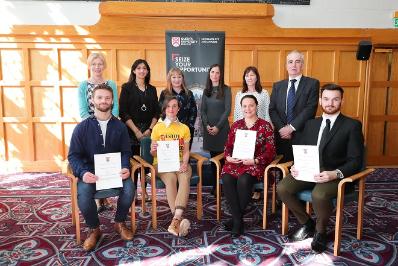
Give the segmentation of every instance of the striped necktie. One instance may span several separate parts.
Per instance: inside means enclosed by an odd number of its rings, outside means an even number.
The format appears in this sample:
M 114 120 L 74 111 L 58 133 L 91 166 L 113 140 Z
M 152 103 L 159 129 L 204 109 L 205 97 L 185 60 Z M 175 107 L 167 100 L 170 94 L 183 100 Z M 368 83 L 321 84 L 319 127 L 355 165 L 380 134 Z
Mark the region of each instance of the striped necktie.
M 291 85 L 292 86 L 290 86 L 287 98 L 287 113 L 286 111 L 287 119 L 287 123 L 289 124 L 293 121 L 294 117 L 294 113 L 293 108 L 294 110 L 295 94 L 295 87 L 294 85 L 296 81 L 296 79 L 292 79 L 291 81 L 290 79 Z

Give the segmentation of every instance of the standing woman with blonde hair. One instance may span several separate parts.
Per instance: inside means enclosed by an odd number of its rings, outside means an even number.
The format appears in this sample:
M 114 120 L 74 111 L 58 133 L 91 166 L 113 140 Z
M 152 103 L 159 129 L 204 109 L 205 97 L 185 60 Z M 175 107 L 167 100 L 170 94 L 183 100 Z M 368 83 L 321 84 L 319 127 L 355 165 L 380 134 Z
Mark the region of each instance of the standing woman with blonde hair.
M 101 53 L 91 53 L 87 60 L 87 64 L 90 72 L 90 76 L 88 80 L 83 81 L 79 84 L 78 93 L 79 113 L 81 118 L 85 119 L 94 114 L 94 105 L 92 99 L 92 92 L 94 88 L 101 84 L 106 84 L 112 88 L 114 102 L 113 100 L 112 114 L 117 118 L 119 114 L 118 103 L 118 96 L 116 84 L 113 80 L 106 80 L 103 75 L 104 71 L 106 68 L 106 61 L 104 55 Z
M 118 106 L 118 96 L 116 84 L 113 80 L 106 80 L 103 76 L 104 71 L 106 67 L 106 61 L 104 55 L 101 53 L 91 53 L 88 58 L 87 61 L 88 68 L 90 72 L 90 76 L 88 80 L 82 81 L 79 85 L 78 90 L 78 94 L 79 112 L 81 119 L 85 119 L 93 115 L 94 115 L 93 90 L 99 85 L 105 84 L 112 88 L 113 93 L 112 112 L 113 116 L 118 117 L 119 113 Z M 98 212 L 102 211 L 106 205 L 111 205 L 106 199 L 97 200 L 96 201 Z
M 194 133 L 195 122 L 197 117 L 197 108 L 195 99 L 193 93 L 186 86 L 183 73 L 179 68 L 171 68 L 167 75 L 167 86 L 161 93 L 159 99 L 159 106 L 162 108 L 165 97 L 176 96 L 181 106 L 177 115 L 178 121 L 188 126 L 191 136 L 190 143 L 191 148 Z

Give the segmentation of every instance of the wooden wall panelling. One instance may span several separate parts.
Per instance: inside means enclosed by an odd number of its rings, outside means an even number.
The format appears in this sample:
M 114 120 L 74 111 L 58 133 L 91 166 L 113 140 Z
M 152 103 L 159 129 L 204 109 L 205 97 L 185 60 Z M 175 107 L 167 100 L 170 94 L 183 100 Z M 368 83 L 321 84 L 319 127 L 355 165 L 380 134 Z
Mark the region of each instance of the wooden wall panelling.
M 391 70 L 389 86 L 389 95 L 388 100 L 387 115 L 389 116 L 389 120 L 387 124 L 386 132 L 386 136 L 388 144 L 386 147 L 386 156 L 392 157 L 396 159 L 398 164 L 398 137 L 397 139 L 398 133 L 398 49 L 393 49 L 391 56 Z
M 398 164 L 398 155 L 397 151 L 398 145 L 398 141 L 396 137 L 398 132 L 398 110 L 397 106 L 398 98 L 398 83 L 397 70 L 398 66 L 397 53 L 398 49 L 376 49 L 372 59 L 372 67 L 370 87 L 369 112 L 369 124 L 368 129 L 369 141 L 368 145 L 369 149 L 369 162 L 375 164 L 381 165 Z
M 145 58 L 151 66 L 151 81 L 160 91 L 166 86 L 166 75 L 164 37 L 164 30 L 214 30 L 226 31 L 225 80 L 232 88 L 234 97 L 236 92 L 241 89 L 243 69 L 249 65 L 255 65 L 259 69 L 263 85 L 270 93 L 273 82 L 287 77 L 285 67 L 286 55 L 290 50 L 297 49 L 305 53 L 305 74 L 320 79 L 321 83 L 336 82 L 342 85 L 346 90 L 344 112 L 363 120 L 368 111 L 364 103 L 366 96 L 366 63 L 357 61 L 355 55 L 358 41 L 362 39 L 372 40 L 374 44 L 381 43 L 395 43 L 398 36 L 398 32 L 391 30 L 332 29 L 280 29 L 272 23 L 273 9 L 271 5 L 255 4 L 210 4 L 212 8 L 196 3 L 151 3 L 148 9 L 148 3 L 115 3 L 105 2 L 100 4 L 101 20 L 94 26 L 14 26 L 12 32 L 0 32 L 0 68 L 1 88 L 0 101 L 2 105 L 0 112 L 0 151 L 4 150 L 5 160 L 15 160 L 17 166 L 24 170 L 51 171 L 59 169 L 60 161 L 67 156 L 69 142 L 74 126 L 79 120 L 77 101 L 77 83 L 89 77 L 86 62 L 87 56 L 94 51 L 105 52 L 108 64 L 105 77 L 116 81 L 120 92 L 120 86 L 127 81 L 133 61 L 138 58 Z M 374 123 L 368 126 L 370 148 L 384 141 L 384 134 L 375 134 L 373 128 L 381 128 L 379 118 L 385 119 L 385 115 L 373 115 L 368 119 Z M 390 114 L 388 118 L 390 123 L 386 134 L 390 136 L 396 132 L 395 103 L 397 102 L 395 94 L 390 92 Z M 379 84 L 377 91 L 386 92 L 385 84 Z M 14 107 L 19 101 L 23 102 L 23 107 Z M 397 142 L 390 142 L 392 148 Z M 375 93 L 373 87 L 369 93 Z M 370 104 L 371 108 L 380 108 Z M 393 153 L 395 148 L 388 152 Z

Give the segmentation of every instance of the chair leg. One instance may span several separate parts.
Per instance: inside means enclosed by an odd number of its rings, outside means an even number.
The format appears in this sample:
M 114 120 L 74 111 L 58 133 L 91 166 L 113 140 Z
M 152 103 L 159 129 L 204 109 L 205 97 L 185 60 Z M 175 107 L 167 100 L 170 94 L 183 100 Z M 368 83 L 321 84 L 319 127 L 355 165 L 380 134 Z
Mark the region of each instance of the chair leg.
M 344 194 L 342 193 L 340 197 L 337 198 L 336 215 L 335 237 L 334 246 L 334 256 L 338 256 L 340 252 L 341 240 L 342 225 L 343 211 Z
M 80 232 L 81 234 L 80 221 L 79 210 L 76 205 L 74 213 L 75 217 L 75 221 L 76 235 L 76 240 L 78 245 L 82 244 L 81 243 L 81 236 Z M 77 200 L 76 197 L 75 200 Z
M 197 219 L 200 220 L 202 219 L 203 210 L 202 201 L 202 185 L 200 181 L 197 185 Z
M 272 188 L 272 213 L 275 214 L 276 212 L 276 178 L 274 178 L 274 182 Z
M 72 221 L 72 225 L 75 225 L 76 223 L 75 218 L 76 220 L 75 213 L 76 204 L 74 195 L 77 193 L 74 188 L 74 185 L 72 180 L 70 180 L 71 194 L 71 213 Z
M 282 203 L 282 235 L 286 235 L 288 232 L 288 209 L 286 205 L 287 204 Z
M 268 196 L 268 185 L 264 183 L 263 196 L 263 230 L 265 230 L 267 225 L 267 212 Z
M 157 228 L 157 211 L 156 192 L 156 179 L 155 172 L 153 171 L 151 171 L 151 190 L 152 196 L 151 194 L 152 202 L 152 206 L 151 210 L 152 216 L 152 226 L 155 231 Z
M 363 225 L 363 216 L 364 198 L 365 184 L 365 180 L 363 179 L 362 178 L 359 182 L 359 187 L 358 204 L 358 208 L 357 227 L 357 238 L 359 241 L 362 237 Z
M 146 201 L 144 193 L 146 188 L 145 187 L 146 182 L 145 175 L 145 168 L 143 167 L 141 167 L 140 176 L 141 192 L 142 196 L 141 203 L 142 213 L 146 213 Z
M 217 181 L 216 188 L 216 211 L 217 221 L 220 221 L 221 204 L 220 200 L 221 194 L 220 196 L 221 192 L 221 188 L 219 183 L 219 179 L 217 177 L 216 183 Z
M 136 219 L 135 215 L 136 215 L 135 211 L 135 207 L 136 203 L 135 204 L 136 198 L 136 194 L 132 202 L 131 207 L 130 213 L 131 215 L 131 229 L 134 233 L 136 230 Z
M 309 216 L 311 216 L 312 209 L 311 202 L 306 202 L 306 211 Z

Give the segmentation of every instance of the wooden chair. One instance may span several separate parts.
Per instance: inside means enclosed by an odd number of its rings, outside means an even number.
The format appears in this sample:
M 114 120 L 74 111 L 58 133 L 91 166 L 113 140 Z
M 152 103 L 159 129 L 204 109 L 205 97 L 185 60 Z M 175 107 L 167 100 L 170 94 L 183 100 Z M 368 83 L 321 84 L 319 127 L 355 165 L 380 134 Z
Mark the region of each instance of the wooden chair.
M 340 252 L 341 242 L 342 221 L 343 215 L 344 203 L 346 203 L 357 200 L 358 204 L 357 231 L 357 238 L 359 241 L 362 237 L 362 231 L 363 209 L 364 204 L 365 182 L 365 178 L 375 169 L 362 167 L 364 170 L 352 176 L 346 177 L 339 182 L 337 196 L 333 201 L 333 203 L 336 207 L 336 222 L 335 229 L 334 252 L 334 256 L 338 256 Z M 311 196 L 312 190 L 304 190 L 297 194 L 298 198 L 306 203 L 306 209 L 309 214 L 311 210 L 310 205 L 312 198 Z M 283 203 L 282 206 L 282 234 L 285 235 L 288 233 L 288 207 Z M 284 178 L 289 172 L 289 168 L 294 162 L 287 162 L 276 166 L 281 170 Z M 351 190 L 345 191 L 346 183 L 353 183 L 358 186 L 358 192 Z
M 71 190 L 71 205 L 72 221 L 72 225 L 75 225 L 76 229 L 76 240 L 78 245 L 82 244 L 81 243 L 81 239 L 80 232 L 81 234 L 80 225 L 80 220 L 78 204 L 77 199 L 77 188 L 78 178 L 74 176 L 72 171 L 68 162 L 66 161 L 63 166 L 62 169 L 63 174 L 69 177 Z M 118 196 L 121 191 L 118 189 L 108 189 L 104 190 L 97 191 L 95 195 L 95 199 L 99 199 Z M 136 228 L 135 221 L 135 197 L 131 206 L 131 227 L 134 232 Z M 142 167 L 136 160 L 131 159 L 130 161 L 132 166 L 131 177 L 134 181 L 134 172 Z
M 269 180 L 271 176 L 269 174 L 273 168 L 277 166 L 279 161 L 282 159 L 283 155 L 277 155 L 273 161 L 267 166 L 264 172 L 264 182 L 259 182 L 255 184 L 254 189 L 262 189 L 264 194 L 263 197 L 264 202 L 263 203 L 263 229 L 266 229 L 267 219 L 268 196 Z M 221 161 L 224 157 L 224 153 L 222 153 L 210 159 L 216 166 L 217 171 L 216 180 L 216 210 L 217 220 L 220 221 L 221 211 L 221 190 L 222 180 L 220 176 L 221 174 Z M 272 213 L 275 213 L 276 205 L 276 179 L 273 183 L 272 192 Z
M 165 188 L 164 184 L 159 177 L 157 177 L 155 173 L 155 169 L 152 164 L 154 159 L 150 153 L 150 149 L 151 139 L 147 138 L 143 138 L 141 141 L 141 156 L 134 156 L 134 159 L 138 161 L 142 165 L 141 172 L 141 177 L 146 176 L 145 169 L 149 169 L 150 173 L 150 180 L 147 181 L 151 183 L 151 196 L 152 208 L 151 212 L 152 218 L 152 225 L 153 229 L 157 230 L 157 201 L 156 203 L 157 194 L 156 192 L 158 188 Z M 192 168 L 192 176 L 190 182 L 190 186 L 196 186 L 197 190 L 197 219 L 201 221 L 203 213 L 202 198 L 202 167 L 203 163 L 208 159 L 196 153 L 190 153 L 190 158 L 197 161 L 197 169 Z M 143 189 L 143 179 L 141 179 L 141 186 Z

